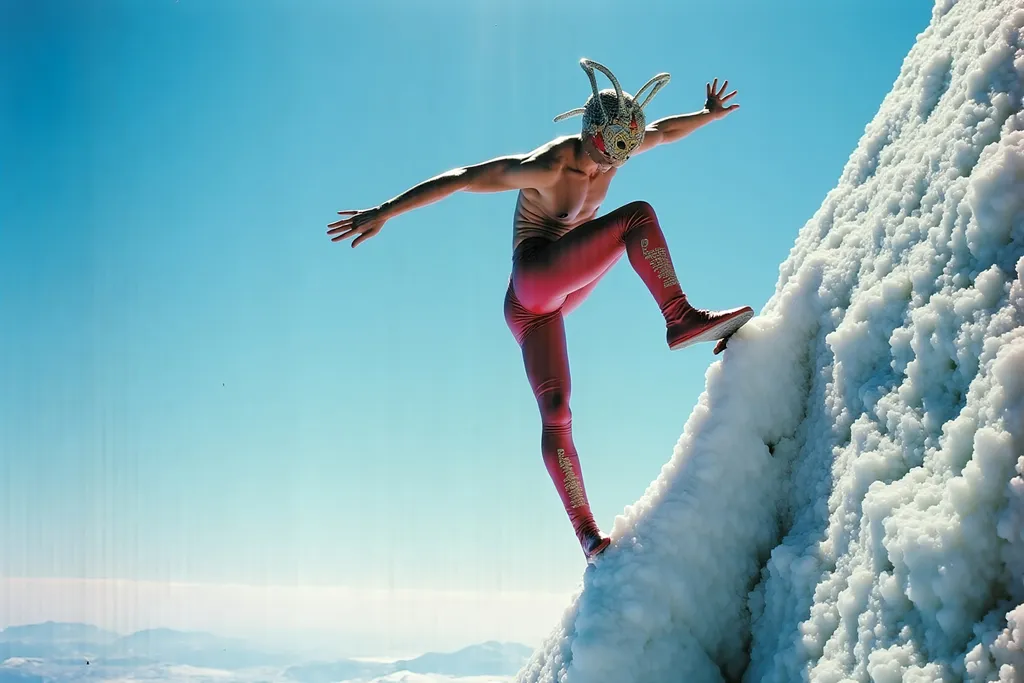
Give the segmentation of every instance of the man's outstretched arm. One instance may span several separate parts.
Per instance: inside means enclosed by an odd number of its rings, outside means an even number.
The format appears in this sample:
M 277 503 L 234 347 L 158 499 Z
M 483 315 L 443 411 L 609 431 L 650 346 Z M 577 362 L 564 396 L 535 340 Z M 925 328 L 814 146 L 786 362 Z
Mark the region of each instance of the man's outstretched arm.
M 725 102 L 737 94 L 735 90 L 727 95 L 722 95 L 728 84 L 726 80 L 719 90 L 716 78 L 713 84 L 706 84 L 707 99 L 703 110 L 693 113 L 670 116 L 657 120 L 647 126 L 644 139 L 636 153 L 644 152 L 659 145 L 675 142 L 685 137 L 704 125 L 721 118 L 739 107 L 738 103 L 726 107 Z
M 542 149 L 533 153 L 500 157 L 473 165 L 452 169 L 416 185 L 406 191 L 374 208 L 358 211 L 338 211 L 339 215 L 349 216 L 328 225 L 328 233 L 336 243 L 360 232 L 352 244 L 353 247 L 378 233 L 386 221 L 408 211 L 436 202 L 458 191 L 477 192 L 497 192 L 530 188 L 542 188 L 550 186 L 555 180 L 560 165 L 550 149 Z
M 499 157 L 474 165 L 452 169 L 415 186 L 381 205 L 382 212 L 389 219 L 411 210 L 437 201 L 457 191 L 478 192 L 497 192 L 530 188 L 546 187 L 550 182 L 554 168 L 550 160 L 544 156 L 523 154 Z

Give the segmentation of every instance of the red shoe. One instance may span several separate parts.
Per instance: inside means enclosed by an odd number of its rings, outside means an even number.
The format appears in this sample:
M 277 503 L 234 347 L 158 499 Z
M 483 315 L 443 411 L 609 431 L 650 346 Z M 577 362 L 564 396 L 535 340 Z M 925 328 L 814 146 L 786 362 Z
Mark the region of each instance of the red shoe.
M 724 340 L 733 334 L 755 315 L 753 309 L 748 306 L 722 311 L 711 311 L 693 308 L 683 296 L 676 312 L 670 317 L 676 321 L 667 326 L 666 338 L 670 349 L 677 350 L 696 343 L 714 340 Z M 724 349 L 724 345 L 720 343 L 716 348 L 716 354 Z
M 610 545 L 611 538 L 597 531 L 585 533 L 580 540 L 587 562 L 590 563 Z

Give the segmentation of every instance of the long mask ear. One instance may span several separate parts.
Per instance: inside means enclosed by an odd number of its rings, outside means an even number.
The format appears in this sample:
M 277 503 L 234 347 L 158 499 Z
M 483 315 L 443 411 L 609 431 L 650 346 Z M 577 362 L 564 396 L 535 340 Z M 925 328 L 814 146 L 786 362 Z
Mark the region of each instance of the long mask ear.
M 586 112 L 585 108 L 577 108 L 554 117 L 553 121 L 558 122 L 571 117 L 583 114 Z
M 668 83 L 671 77 L 669 73 L 662 73 L 655 76 L 642 86 L 637 92 L 634 97 L 634 101 L 639 103 L 634 105 L 642 110 L 646 105 L 662 87 Z M 640 102 L 640 94 L 653 84 L 655 86 L 642 102 Z
M 610 70 L 603 65 L 595 61 L 586 58 L 580 59 L 580 65 L 587 74 L 590 80 L 595 99 L 597 99 L 606 122 L 609 118 L 600 97 L 594 72 L 595 68 L 599 70 L 606 75 L 613 85 L 618 99 L 618 110 L 621 114 L 625 114 L 625 99 L 620 84 Z
M 625 97 L 620 85 L 613 73 L 605 66 L 593 60 L 585 58 L 580 60 L 580 64 L 590 80 L 594 97 L 602 113 L 605 123 L 610 119 L 603 105 L 596 80 L 594 69 L 599 70 L 606 75 L 614 87 L 618 101 L 618 110 L 621 114 L 625 114 Z M 581 107 L 566 112 L 555 117 L 554 123 L 571 117 L 585 113 L 586 109 Z M 668 74 L 663 74 L 667 83 Z M 648 96 L 648 100 L 653 96 L 653 92 Z M 658 89 L 664 84 L 660 83 Z M 652 82 L 661 76 L 657 76 Z

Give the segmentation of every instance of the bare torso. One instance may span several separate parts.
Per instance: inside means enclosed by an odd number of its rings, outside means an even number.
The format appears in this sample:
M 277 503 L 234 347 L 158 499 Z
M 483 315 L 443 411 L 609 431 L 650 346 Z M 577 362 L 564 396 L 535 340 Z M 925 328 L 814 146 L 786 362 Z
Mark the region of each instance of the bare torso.
M 543 153 L 552 155 L 558 161 L 557 180 L 544 190 L 524 189 L 519 192 L 513 220 L 513 254 L 528 240 L 535 238 L 550 240 L 557 239 L 576 227 L 596 217 L 617 169 L 596 169 L 594 164 L 579 164 L 579 155 L 583 153 L 578 136 L 554 140 Z

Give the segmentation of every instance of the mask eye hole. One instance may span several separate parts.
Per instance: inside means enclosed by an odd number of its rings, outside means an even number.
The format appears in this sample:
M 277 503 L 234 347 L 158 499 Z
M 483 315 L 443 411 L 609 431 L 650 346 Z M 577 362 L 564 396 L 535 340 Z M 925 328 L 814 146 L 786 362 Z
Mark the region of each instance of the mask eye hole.
M 625 142 L 620 140 L 616 143 L 618 148 L 621 149 L 625 149 L 626 147 Z

